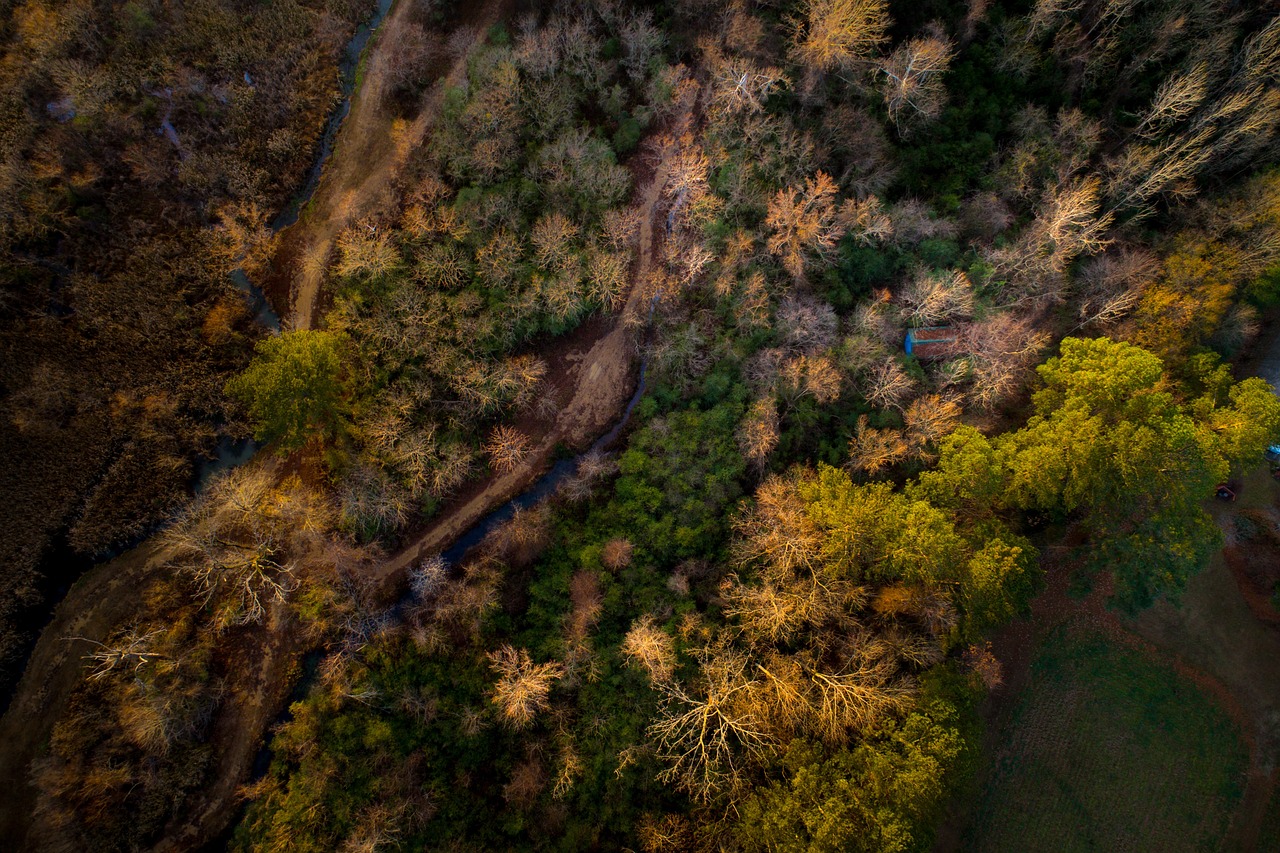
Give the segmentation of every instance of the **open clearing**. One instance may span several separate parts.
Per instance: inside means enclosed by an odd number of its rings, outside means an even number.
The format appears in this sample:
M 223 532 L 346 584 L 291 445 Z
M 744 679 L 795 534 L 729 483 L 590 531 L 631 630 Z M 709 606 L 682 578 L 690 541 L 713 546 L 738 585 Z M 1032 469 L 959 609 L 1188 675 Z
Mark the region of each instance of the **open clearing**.
M 1249 757 L 1232 721 L 1212 698 L 1173 669 L 1089 629 L 1061 628 L 1048 639 L 1031 667 L 1030 684 L 1016 707 L 1007 739 L 982 792 L 962 849 L 989 851 L 1193 851 L 1218 849 L 1242 793 Z

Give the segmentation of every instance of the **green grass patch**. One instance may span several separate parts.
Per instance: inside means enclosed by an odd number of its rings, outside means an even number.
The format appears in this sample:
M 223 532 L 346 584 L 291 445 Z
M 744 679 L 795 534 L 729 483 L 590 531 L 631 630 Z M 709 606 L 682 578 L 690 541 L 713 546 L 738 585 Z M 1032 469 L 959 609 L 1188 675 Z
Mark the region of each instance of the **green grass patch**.
M 1021 697 L 995 767 L 991 771 L 961 849 L 979 851 L 1193 851 L 1217 849 L 1242 793 L 1248 755 L 1232 723 L 1210 698 L 1171 669 L 1095 635 L 1061 631 L 1048 638 L 1033 665 L 1030 685 Z

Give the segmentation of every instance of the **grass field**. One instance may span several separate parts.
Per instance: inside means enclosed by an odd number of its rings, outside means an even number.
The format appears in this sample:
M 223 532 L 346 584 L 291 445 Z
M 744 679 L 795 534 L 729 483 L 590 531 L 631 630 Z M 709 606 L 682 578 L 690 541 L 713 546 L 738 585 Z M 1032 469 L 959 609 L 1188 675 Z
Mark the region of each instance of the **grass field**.
M 1005 851 L 1217 851 L 1241 794 L 1248 754 L 1228 717 L 1195 685 L 1141 654 L 1093 634 L 1059 630 L 1046 639 L 1032 667 L 1030 686 L 1023 692 L 966 832 L 962 850 Z

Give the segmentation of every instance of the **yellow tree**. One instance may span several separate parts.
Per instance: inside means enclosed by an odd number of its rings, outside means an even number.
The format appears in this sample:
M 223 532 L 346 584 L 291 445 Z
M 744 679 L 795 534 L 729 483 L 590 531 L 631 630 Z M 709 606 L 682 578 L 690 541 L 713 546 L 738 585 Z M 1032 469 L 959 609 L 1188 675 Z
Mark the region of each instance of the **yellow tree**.
M 793 22 L 795 50 L 799 60 L 812 74 L 853 69 L 868 58 L 886 41 L 890 18 L 886 0 L 810 0 L 805 4 L 804 15 Z

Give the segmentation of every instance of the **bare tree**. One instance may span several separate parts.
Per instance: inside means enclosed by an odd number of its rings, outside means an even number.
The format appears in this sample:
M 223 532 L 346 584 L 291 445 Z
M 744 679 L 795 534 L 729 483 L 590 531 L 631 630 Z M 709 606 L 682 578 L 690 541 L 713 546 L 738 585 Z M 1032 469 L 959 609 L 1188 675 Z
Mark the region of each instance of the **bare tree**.
M 966 327 L 960 337 L 962 348 L 969 353 L 970 375 L 972 383 L 969 393 L 970 398 L 979 408 L 990 409 L 997 406 L 1022 387 L 1027 373 L 1049 341 L 1049 334 L 1036 328 L 1033 318 L 1005 312 Z
M 574 244 L 579 234 L 579 228 L 561 213 L 554 211 L 540 218 L 534 226 L 531 239 L 535 248 L 535 259 L 540 266 L 548 270 L 562 268 L 574 255 Z
M 513 728 L 519 730 L 529 727 L 537 714 L 549 707 L 548 699 L 551 685 L 564 674 L 564 665 L 553 661 L 540 664 L 534 664 L 527 650 L 514 648 L 509 644 L 487 654 L 491 667 L 498 673 L 498 681 L 493 688 L 492 699 L 498 708 L 501 719 Z
M 862 415 L 849 442 L 850 465 L 854 470 L 873 476 L 877 475 L 906 459 L 909 452 L 909 446 L 906 439 L 900 430 L 888 428 L 871 428 L 867 415 Z
M 1106 328 L 1126 317 L 1137 305 L 1146 289 L 1159 273 L 1160 263 L 1153 255 L 1143 249 L 1122 249 L 1097 256 L 1084 263 L 1076 277 L 1077 299 L 1077 312 L 1081 327 L 1095 325 Z
M 312 501 L 296 477 L 276 487 L 273 472 L 266 466 L 249 466 L 234 470 L 210 486 L 181 518 L 163 534 L 172 565 L 193 580 L 200 601 L 215 608 L 215 622 L 221 627 L 260 621 L 270 601 L 283 601 L 292 585 L 297 553 L 305 548 L 310 536 L 332 519 L 331 511 L 323 501 Z
M 412 567 L 409 573 L 409 579 L 410 589 L 415 599 L 421 602 L 428 600 L 439 593 L 448 579 L 448 565 L 441 554 L 426 558 Z
M 958 424 L 962 410 L 958 402 L 953 399 L 945 398 L 937 394 L 928 394 L 915 399 L 907 408 L 904 414 L 907 444 L 912 454 L 922 458 L 929 456 L 930 448 L 936 446 L 940 440 L 955 429 Z
M 601 562 L 610 570 L 616 572 L 630 565 L 633 557 L 634 546 L 628 539 L 619 537 L 607 541 L 601 551 Z
M 882 93 L 889 117 L 900 133 L 905 135 L 922 123 L 934 120 L 941 113 L 946 94 L 942 79 L 943 74 L 949 69 L 954 53 L 950 40 L 938 35 L 911 39 L 898 47 L 889 57 L 881 62 L 879 70 L 882 77 Z
M 796 51 L 801 62 L 814 74 L 838 70 L 852 71 L 869 57 L 885 42 L 890 21 L 886 0 L 807 0 L 803 17 L 793 21 Z
M 804 576 L 779 582 L 769 579 L 760 584 L 744 583 L 733 575 L 724 587 L 725 615 L 737 620 L 743 631 L 752 637 L 772 643 L 788 642 L 803 629 L 823 622 L 833 616 L 834 608 L 831 593 L 813 576 Z
M 755 507 L 734 522 L 740 538 L 734 544 L 735 557 L 741 565 L 758 564 L 786 575 L 815 564 L 821 552 L 823 541 L 822 534 L 806 513 L 802 502 L 789 481 L 777 476 L 770 476 L 757 489 Z
M 737 442 L 744 456 L 756 469 L 763 469 L 770 455 L 778 443 L 780 436 L 780 427 L 777 407 L 773 398 L 767 397 L 755 401 L 749 409 L 737 431 Z
M 807 179 L 803 187 L 792 187 L 778 191 L 769 207 L 766 224 L 771 231 L 767 246 L 771 253 L 780 257 L 787 270 L 798 280 L 803 278 L 810 253 L 829 255 L 848 227 L 837 218 L 835 182 L 824 172 L 818 171 L 813 178 Z
M 675 651 L 672 637 L 658 626 L 655 619 L 650 615 L 646 615 L 635 621 L 624 638 L 621 649 L 625 657 L 632 663 L 642 668 L 654 683 L 669 682 L 673 678 L 675 667 Z
M 780 69 L 770 66 L 759 66 L 747 59 L 741 58 L 722 59 L 713 65 L 713 79 L 712 100 L 714 108 L 728 115 L 761 112 L 770 95 L 789 87 L 790 81 Z
M 880 408 L 902 408 L 906 400 L 915 389 L 915 382 L 906 372 L 896 359 L 885 359 L 874 365 L 863 378 L 864 397 L 867 401 Z
M 511 426 L 500 425 L 492 431 L 483 448 L 490 458 L 491 465 L 497 473 L 507 473 L 516 469 L 529 453 L 530 445 L 528 437 Z
M 714 653 L 705 653 L 701 670 L 705 684 L 702 695 L 690 695 L 676 682 L 659 682 L 663 692 L 658 718 L 649 728 L 649 735 L 655 743 L 659 757 L 668 764 L 658 779 L 673 782 L 697 801 L 708 802 L 718 793 L 742 785 L 748 765 L 770 755 L 775 745 L 749 699 L 756 681 L 746 673 L 747 659 L 733 650 L 718 650 Z
M 97 646 L 95 650 L 84 656 L 86 667 L 92 667 L 90 680 L 99 680 L 106 677 L 119 668 L 128 668 L 129 672 L 135 674 L 144 668 L 162 661 L 169 660 L 168 656 L 152 650 L 156 639 L 163 633 L 159 628 L 142 634 L 135 627 L 105 643 L 80 636 L 65 638 L 69 641 L 82 641 Z
M 935 326 L 951 319 L 969 316 L 973 309 L 973 294 L 971 282 L 963 271 L 955 270 L 943 273 L 921 270 L 914 275 L 901 294 L 904 318 L 910 326 Z
M 1166 130 L 1169 126 L 1186 118 L 1196 111 L 1209 92 L 1211 84 L 1209 64 L 1201 61 L 1185 73 L 1175 73 L 1166 78 L 1157 90 L 1150 107 L 1135 131 L 1138 135 L 1152 137 Z
M 907 197 L 892 205 L 888 213 L 889 220 L 892 224 L 892 235 L 895 242 L 901 244 L 916 244 L 923 240 L 936 238 L 949 239 L 956 236 L 957 230 L 953 222 L 936 216 L 932 208 L 919 198 Z

